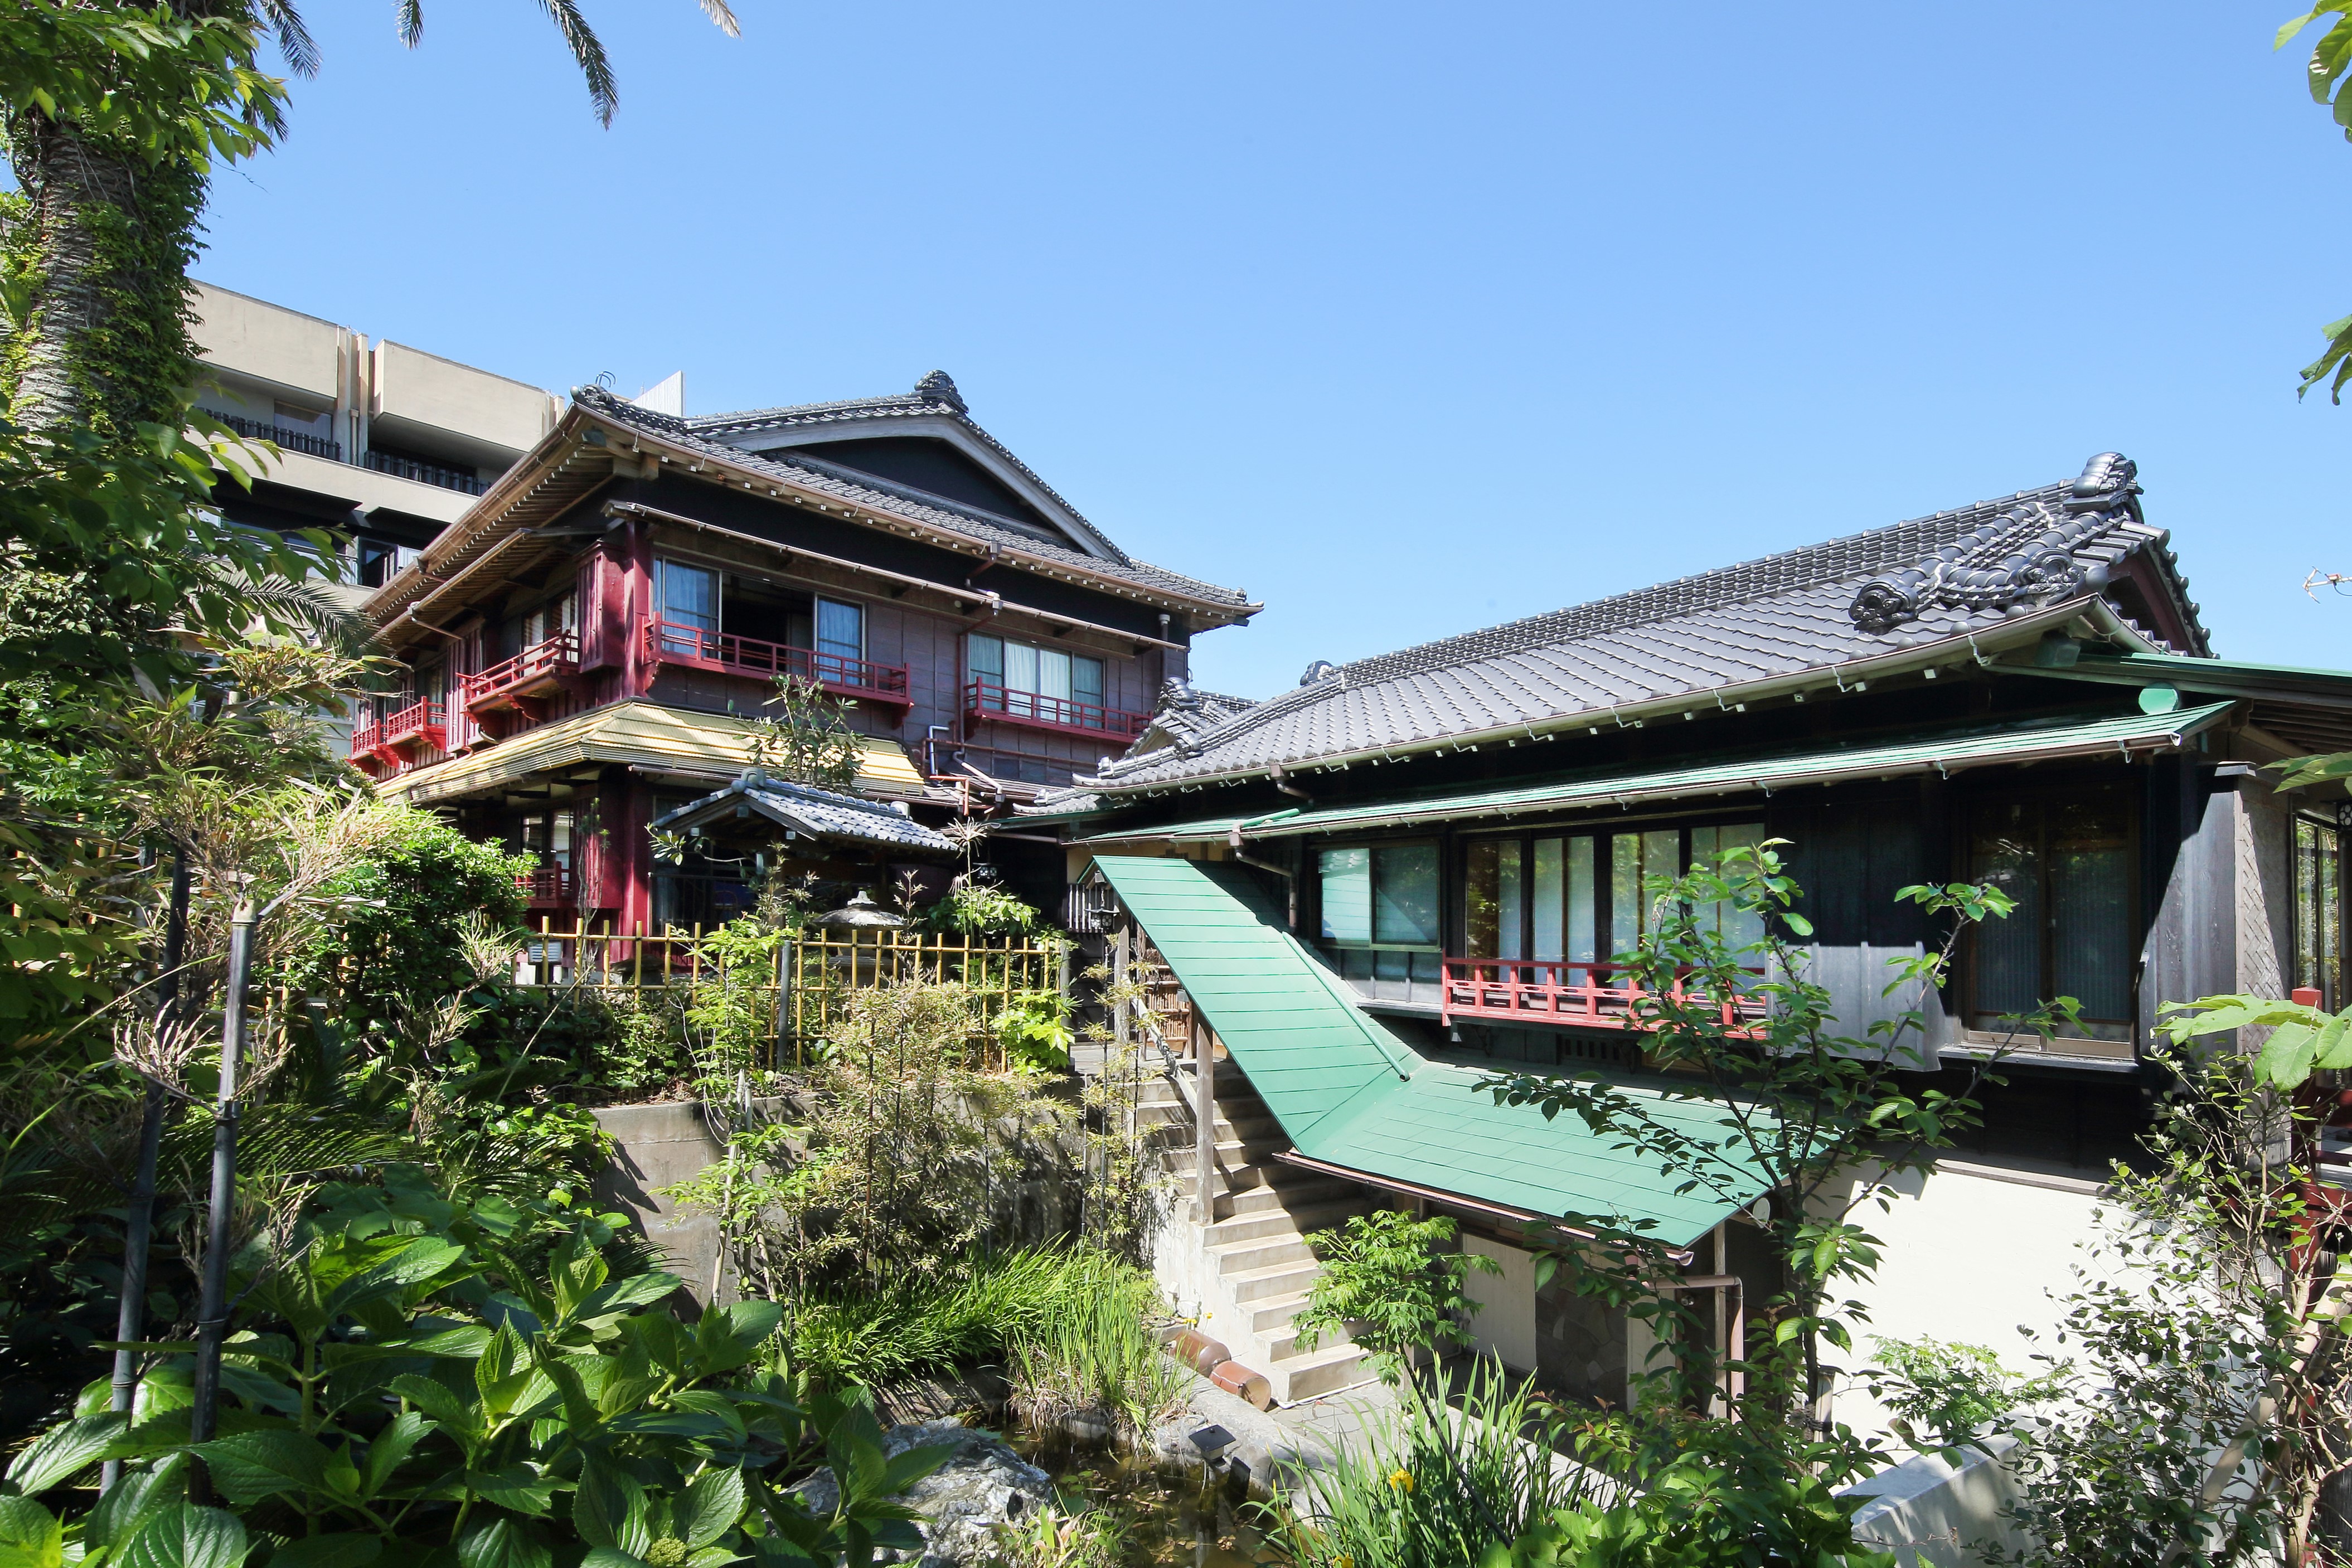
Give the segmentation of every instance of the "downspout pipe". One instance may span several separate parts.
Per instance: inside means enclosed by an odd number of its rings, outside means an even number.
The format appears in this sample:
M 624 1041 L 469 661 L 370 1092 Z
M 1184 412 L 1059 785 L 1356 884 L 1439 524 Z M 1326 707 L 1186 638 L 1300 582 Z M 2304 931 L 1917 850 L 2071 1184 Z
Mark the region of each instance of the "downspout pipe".
M 1230 829 L 1228 841 L 1229 850 L 1233 857 L 1241 863 L 1273 873 L 1284 879 L 1287 894 L 1287 928 L 1295 935 L 1298 928 L 1298 900 L 1297 873 L 1290 868 L 1252 856 L 1245 850 L 1242 826 L 1238 822 Z

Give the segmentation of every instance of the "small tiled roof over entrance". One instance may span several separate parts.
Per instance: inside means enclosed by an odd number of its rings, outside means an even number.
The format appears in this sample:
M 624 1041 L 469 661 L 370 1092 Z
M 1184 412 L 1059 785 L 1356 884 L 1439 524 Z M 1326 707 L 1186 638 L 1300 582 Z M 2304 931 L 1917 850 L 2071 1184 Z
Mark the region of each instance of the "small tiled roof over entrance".
M 2075 479 L 1685 578 L 1499 626 L 1337 666 L 1318 663 L 1300 685 L 1164 749 L 1118 760 L 1087 785 L 1123 795 L 1335 758 L 1420 748 L 1456 737 L 1503 732 L 1664 700 L 1856 663 L 1987 632 L 2065 602 L 2095 601 L 2131 557 L 2156 557 L 2149 576 L 2177 591 L 2163 533 L 2143 521 L 2134 465 L 2116 454 L 2102 454 Z M 2193 604 L 2168 591 L 2191 645 L 2170 652 L 2208 653 Z M 2147 646 L 2167 646 L 2156 629 L 2141 627 Z

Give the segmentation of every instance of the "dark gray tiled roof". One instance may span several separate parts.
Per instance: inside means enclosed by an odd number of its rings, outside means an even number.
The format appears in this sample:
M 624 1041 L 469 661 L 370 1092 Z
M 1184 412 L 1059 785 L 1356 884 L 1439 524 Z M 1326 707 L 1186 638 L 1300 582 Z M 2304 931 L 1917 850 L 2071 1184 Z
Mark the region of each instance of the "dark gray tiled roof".
M 2001 625 L 2050 600 L 2021 580 L 2007 603 L 1951 604 L 1928 592 L 1899 623 L 1872 632 L 1857 622 L 1860 590 L 1977 535 L 2000 545 L 2040 537 L 2063 516 L 2075 587 L 2165 536 L 2140 520 L 2126 463 L 2116 457 L 2121 478 L 2091 494 L 2081 487 L 2092 476 L 1765 558 L 1340 666 L 1315 665 L 1310 681 L 1161 750 L 1121 759 L 1079 785 L 1122 792 L 1434 743 L 1452 737 L 1591 715 L 1604 720 L 1612 709 L 1818 670 Z
M 637 407 L 596 386 L 574 388 L 573 401 L 616 423 L 635 427 L 752 473 L 761 473 L 856 506 L 909 518 L 982 542 L 1015 549 L 1078 570 L 1231 609 L 1245 609 L 1250 602 L 1242 591 L 1206 583 L 1117 552 L 1108 557 L 1093 555 L 973 507 L 918 492 L 815 457 L 756 454 L 708 439 L 700 421 L 682 419 Z M 707 416 L 711 420 L 743 416 Z
M 941 853 L 954 853 L 955 844 L 938 832 L 913 821 L 895 806 L 769 777 L 752 769 L 721 789 L 677 808 L 653 821 L 652 828 L 678 832 L 731 818 L 738 804 L 747 804 L 769 821 L 815 838 Z

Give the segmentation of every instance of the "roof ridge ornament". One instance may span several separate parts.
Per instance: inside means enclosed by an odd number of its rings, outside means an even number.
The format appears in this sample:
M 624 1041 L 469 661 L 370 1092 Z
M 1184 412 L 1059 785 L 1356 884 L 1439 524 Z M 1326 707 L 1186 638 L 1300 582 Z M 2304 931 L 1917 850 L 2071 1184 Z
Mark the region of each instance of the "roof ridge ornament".
M 924 376 L 917 384 L 914 390 L 916 395 L 928 401 L 944 403 L 960 414 L 969 413 L 968 405 L 950 377 L 943 371 L 935 369 Z
M 2059 506 L 2038 500 L 2017 506 L 1933 553 L 1919 563 L 1877 576 L 1857 591 L 1847 613 L 1864 632 L 1883 635 L 1934 609 L 1970 611 L 2003 610 L 2104 589 L 2109 578 L 2105 563 L 2084 564 L 2074 552 L 2116 524 L 2137 517 L 2136 464 L 2112 451 L 2093 457 Z

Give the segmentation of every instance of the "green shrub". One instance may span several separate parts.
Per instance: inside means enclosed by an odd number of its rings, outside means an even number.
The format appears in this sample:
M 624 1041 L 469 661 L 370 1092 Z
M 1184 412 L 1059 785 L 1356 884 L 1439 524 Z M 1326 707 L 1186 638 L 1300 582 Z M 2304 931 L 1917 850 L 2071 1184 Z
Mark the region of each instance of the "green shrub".
M 1980 1435 L 1981 1429 L 2022 1406 L 2048 1396 L 2055 1385 L 2053 1376 L 2030 1380 L 2003 1367 L 1996 1351 L 1980 1345 L 1921 1337 L 1911 1341 L 1879 1338 L 1874 1341 L 1880 1364 L 1862 1375 L 1872 1396 L 1889 1410 L 1895 1432 L 1921 1452 L 1951 1452 Z
M 1086 1250 L 1051 1247 L 972 1257 L 955 1278 L 901 1280 L 882 1289 L 819 1290 L 788 1304 L 779 1343 L 795 1367 L 835 1385 L 859 1384 L 874 1386 L 1003 1356 L 1014 1343 L 1041 1336 L 1051 1322 L 1111 1292 L 1150 1288 L 1141 1271 Z
M 1407 1383 L 1396 1411 L 1369 1431 L 1365 1441 L 1342 1448 L 1328 1469 L 1317 1471 L 1301 1508 L 1277 1508 L 1277 1541 L 1298 1568 L 1474 1568 L 1496 1544 L 1522 1534 L 1553 1511 L 1606 1499 L 1620 1490 L 1591 1469 L 1557 1460 L 1548 1442 L 1521 1436 L 1538 1424 L 1531 1383 L 1513 1384 L 1495 1362 L 1479 1361 L 1449 1406 L 1442 1396 Z
M 1370 1354 L 1383 1378 L 1398 1377 L 1407 1351 L 1434 1349 L 1440 1343 L 1465 1347 L 1472 1340 L 1456 1317 L 1477 1309 L 1464 1294 L 1463 1282 L 1471 1269 L 1499 1273 L 1499 1265 L 1482 1255 L 1444 1249 L 1455 1239 L 1455 1221 L 1441 1216 L 1418 1220 L 1404 1211 L 1388 1209 L 1350 1217 L 1343 1229 L 1318 1231 L 1307 1238 L 1323 1267 L 1296 1322 L 1301 1345 L 1311 1347 L 1324 1336 L 1349 1334 Z
M 1114 1279 L 1083 1301 L 1051 1314 L 1036 1331 L 1020 1336 L 1012 1345 L 1013 1408 L 1035 1426 L 1051 1427 L 1072 1416 L 1097 1416 L 1129 1437 L 1142 1436 L 1181 1406 L 1189 1385 L 1180 1367 L 1165 1354 L 1148 1319 L 1160 1305 L 1151 1281 L 1139 1274 Z

